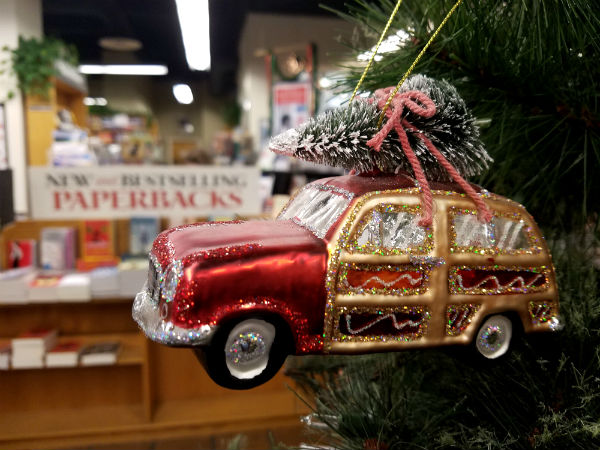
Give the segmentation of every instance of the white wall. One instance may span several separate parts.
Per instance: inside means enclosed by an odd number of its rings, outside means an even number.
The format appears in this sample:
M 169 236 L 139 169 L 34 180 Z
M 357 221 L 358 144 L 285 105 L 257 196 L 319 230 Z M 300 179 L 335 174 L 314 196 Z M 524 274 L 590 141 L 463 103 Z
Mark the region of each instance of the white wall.
M 240 65 L 238 77 L 239 87 L 238 99 L 241 105 L 246 104 L 250 109 L 244 112 L 243 123 L 253 137 L 257 147 L 260 134 L 260 122 L 269 118 L 269 87 L 267 82 L 264 57 L 255 55 L 258 49 L 274 51 L 288 47 L 302 47 L 310 43 L 316 44 L 317 75 L 334 70 L 339 69 L 337 65 L 346 54 L 347 49 L 337 42 L 336 38 L 341 35 L 348 35 L 354 27 L 341 19 L 310 16 L 259 14 L 248 14 L 242 34 L 240 45 Z
M 0 102 L 5 103 L 7 132 L 9 166 L 13 171 L 13 196 L 15 211 L 19 214 L 25 214 L 28 210 L 26 166 L 27 166 L 24 115 L 22 97 L 16 87 L 16 81 L 13 76 L 6 73 L 0 76 Z M 41 0 L 0 0 L 0 48 L 6 45 L 10 48 L 15 48 L 18 44 L 18 36 L 22 35 L 26 37 L 41 36 L 42 32 L 42 21 Z M 15 97 L 7 101 L 7 96 L 10 91 L 15 92 Z M 2 52 L 0 59 L 4 60 L 9 57 L 8 53 Z
M 122 76 L 105 76 L 101 78 L 88 78 L 89 96 L 106 98 L 110 108 L 120 111 L 134 113 L 151 114 L 157 119 L 161 136 L 167 145 L 173 138 L 195 139 L 205 148 L 209 148 L 215 133 L 224 129 L 225 126 L 221 118 L 222 100 L 210 96 L 208 92 L 208 80 L 201 80 L 189 84 L 194 96 L 194 102 L 189 105 L 180 105 L 175 99 L 172 93 L 172 83 L 152 77 Z M 182 119 L 188 120 L 194 125 L 195 131 L 191 134 L 185 134 L 179 125 Z

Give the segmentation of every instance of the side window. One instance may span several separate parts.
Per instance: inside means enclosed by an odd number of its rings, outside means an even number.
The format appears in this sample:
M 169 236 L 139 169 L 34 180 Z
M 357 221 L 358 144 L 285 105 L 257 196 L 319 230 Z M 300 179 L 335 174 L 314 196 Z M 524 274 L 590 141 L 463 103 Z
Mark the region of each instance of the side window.
M 496 212 L 490 223 L 483 223 L 479 221 L 475 212 L 470 210 L 451 209 L 452 239 L 451 251 L 481 253 L 509 253 L 530 252 L 537 249 L 530 227 L 516 214 L 508 217 Z
M 420 211 L 418 206 L 405 206 L 386 204 L 380 204 L 370 211 L 364 216 L 349 243 L 349 251 L 360 253 L 395 254 L 409 253 L 414 254 L 421 254 L 429 252 L 432 246 L 432 233 L 429 227 L 421 227 L 418 223 L 420 219 Z
M 467 213 L 462 210 L 459 214 L 455 215 L 453 220 L 454 236 L 455 236 L 454 243 L 456 247 L 466 247 L 471 248 L 475 247 L 492 248 L 494 239 L 492 222 L 488 223 L 483 223 L 479 221 L 476 215 Z
M 525 250 L 532 247 L 529 237 L 528 228 L 523 220 L 513 220 L 501 217 L 494 217 L 493 222 L 495 229 L 496 246 L 501 250 Z

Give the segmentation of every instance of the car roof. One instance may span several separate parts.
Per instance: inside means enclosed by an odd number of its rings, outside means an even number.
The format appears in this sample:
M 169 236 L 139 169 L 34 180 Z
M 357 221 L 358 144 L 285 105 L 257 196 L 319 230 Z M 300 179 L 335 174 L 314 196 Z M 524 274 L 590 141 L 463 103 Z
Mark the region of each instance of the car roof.
M 408 172 L 402 171 L 397 174 L 387 174 L 370 172 L 357 175 L 348 175 L 323 179 L 317 181 L 314 183 L 328 185 L 347 190 L 356 196 L 360 196 L 373 191 L 391 190 L 412 188 L 416 186 L 416 181 Z M 464 190 L 456 183 L 451 183 L 430 181 L 429 183 L 431 190 L 436 190 L 451 191 L 464 194 Z M 482 188 L 478 185 L 470 184 L 477 192 L 481 192 Z

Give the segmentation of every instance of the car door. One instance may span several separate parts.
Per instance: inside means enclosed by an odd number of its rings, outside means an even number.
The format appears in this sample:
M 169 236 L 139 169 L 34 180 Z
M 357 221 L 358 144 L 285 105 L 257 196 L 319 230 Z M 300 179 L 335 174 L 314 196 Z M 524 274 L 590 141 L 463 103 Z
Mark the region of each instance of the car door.
M 450 340 L 464 335 L 464 340 L 470 340 L 478 327 L 468 327 L 472 320 L 477 325 L 487 316 L 500 313 L 514 313 L 518 315 L 526 331 L 532 331 L 535 327 L 548 322 L 558 314 L 558 297 L 552 263 L 538 228 L 530 217 L 519 205 L 510 202 L 487 200 L 493 211 L 493 217 L 488 224 L 478 220 L 476 211 L 469 205 L 460 200 L 448 206 L 449 237 L 448 276 L 449 303 L 448 308 L 447 333 Z
M 445 261 L 437 256 L 433 226 L 423 227 L 418 224 L 421 211 L 417 195 L 407 194 L 384 193 L 380 195 L 373 193 L 358 202 L 339 234 L 337 248 L 333 251 L 329 266 L 331 279 L 336 281 L 330 285 L 325 333 L 326 349 L 336 352 L 353 352 L 381 350 L 427 344 L 432 313 L 439 315 L 431 286 L 439 276 L 435 271 Z

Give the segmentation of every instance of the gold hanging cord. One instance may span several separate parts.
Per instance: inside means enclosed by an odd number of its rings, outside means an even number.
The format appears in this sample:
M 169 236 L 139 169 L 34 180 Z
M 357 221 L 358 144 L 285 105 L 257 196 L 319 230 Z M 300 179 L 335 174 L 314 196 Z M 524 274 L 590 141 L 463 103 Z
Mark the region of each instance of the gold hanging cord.
M 399 82 L 394 90 L 390 95 L 381 113 L 378 124 L 379 129 L 382 125 L 385 114 L 392 100 L 399 90 L 401 86 L 411 73 L 435 38 L 436 38 L 440 31 L 463 0 L 458 0 L 445 17 L 409 68 Z M 364 80 L 374 60 L 380 46 L 397 13 L 402 2 L 402 0 L 398 0 L 397 4 L 392 12 L 369 61 L 351 96 L 350 102 L 352 102 Z
M 352 102 L 355 97 L 371 66 L 374 60 L 380 46 L 383 41 L 386 34 L 393 21 L 400 6 L 403 0 L 398 0 L 398 1 L 393 11 L 390 16 L 388 21 L 383 31 L 367 65 L 364 70 L 361 77 L 358 82 L 355 88 L 351 97 L 350 102 Z
M 390 95 L 381 113 L 378 123 L 378 128 L 381 127 L 387 110 L 391 102 L 403 83 L 408 77 L 411 73 L 440 31 L 463 0 L 458 0 L 447 14 L 436 30 L 418 55 L 415 60 L 406 72 L 399 82 L 394 90 Z

